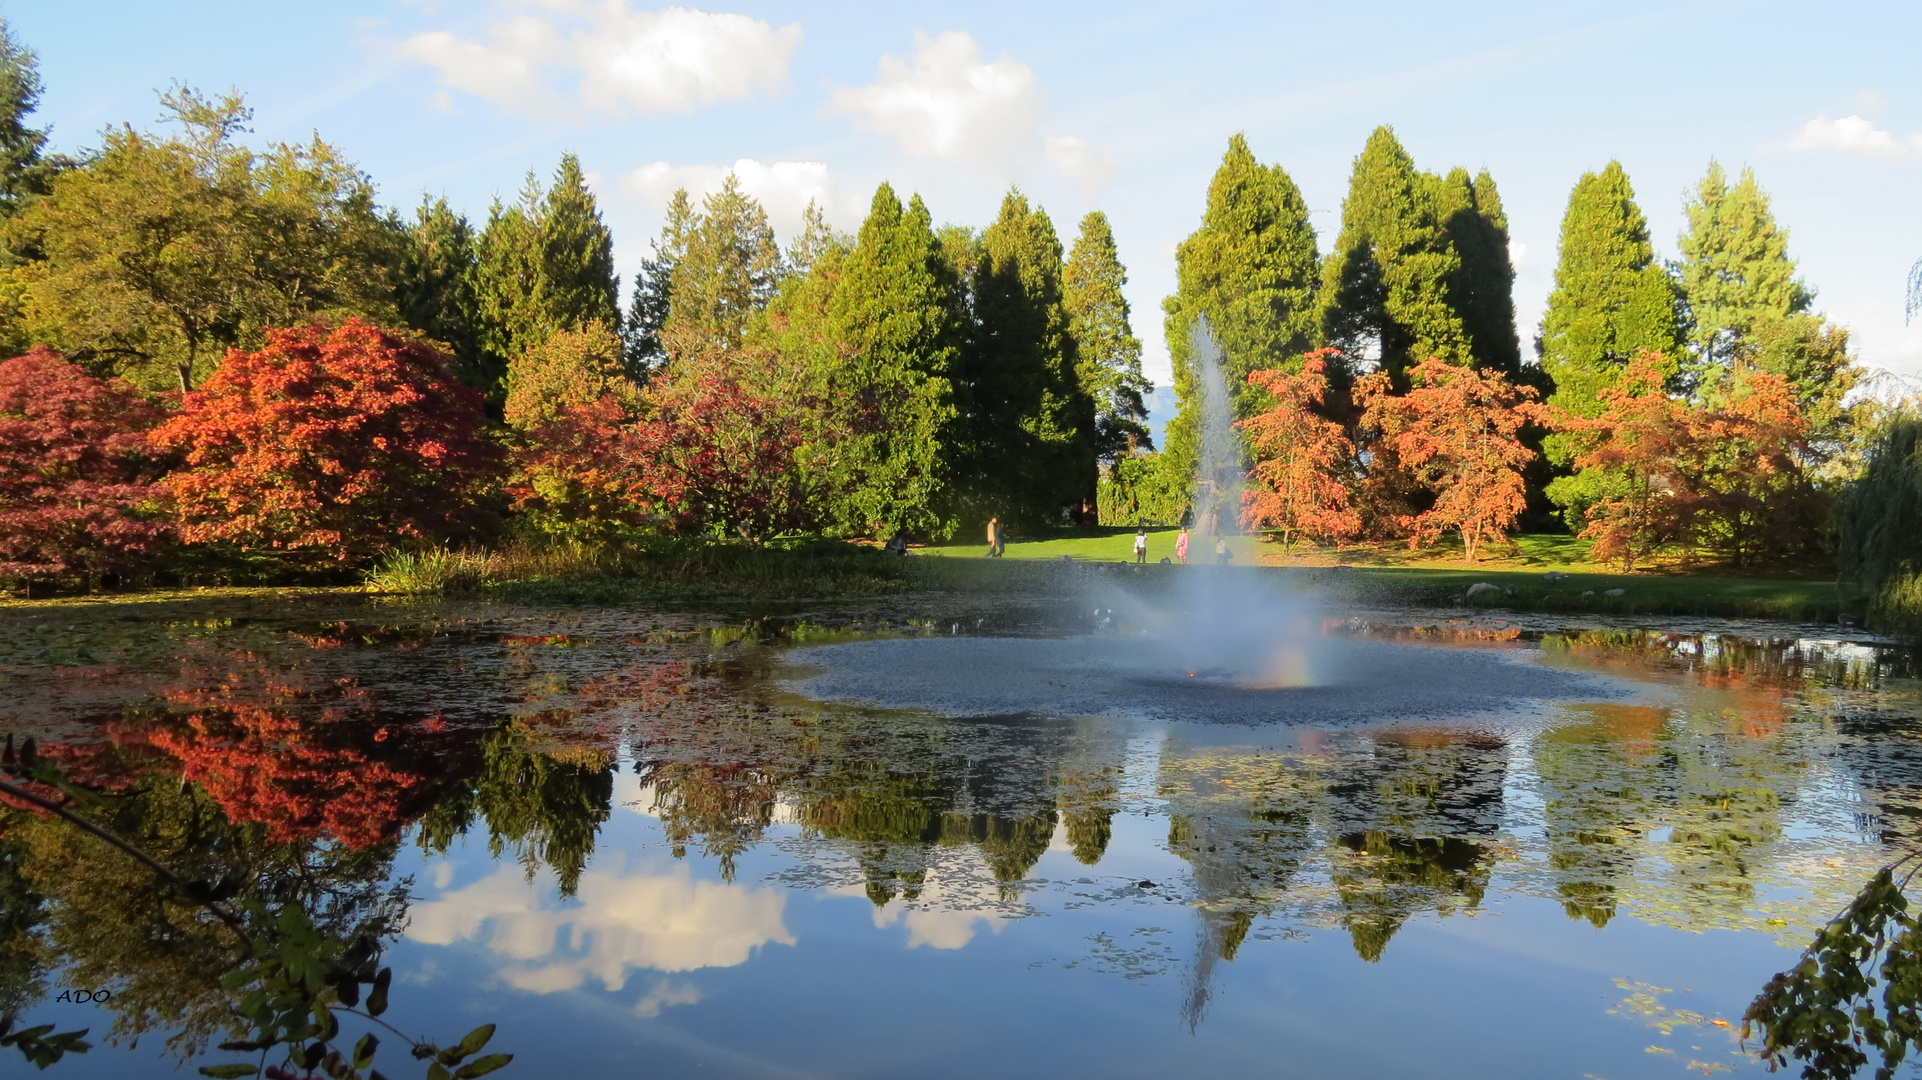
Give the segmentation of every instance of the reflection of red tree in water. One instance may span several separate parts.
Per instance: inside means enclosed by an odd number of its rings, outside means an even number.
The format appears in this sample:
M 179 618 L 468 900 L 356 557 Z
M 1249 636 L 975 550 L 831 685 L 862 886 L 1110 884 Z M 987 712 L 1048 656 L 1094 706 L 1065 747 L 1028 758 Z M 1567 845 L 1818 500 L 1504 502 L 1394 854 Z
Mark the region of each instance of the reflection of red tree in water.
M 422 768 L 415 762 L 430 760 L 430 751 L 420 743 L 441 725 L 430 720 L 422 723 L 380 722 L 358 688 L 344 687 L 343 704 L 313 709 L 311 700 L 289 688 L 275 687 L 242 698 L 231 686 L 169 695 L 191 711 L 174 723 L 122 733 L 176 758 L 184 780 L 199 783 L 233 821 L 264 824 L 271 842 L 285 842 L 328 835 L 353 848 L 363 848 L 390 838 L 431 802 L 443 770 Z

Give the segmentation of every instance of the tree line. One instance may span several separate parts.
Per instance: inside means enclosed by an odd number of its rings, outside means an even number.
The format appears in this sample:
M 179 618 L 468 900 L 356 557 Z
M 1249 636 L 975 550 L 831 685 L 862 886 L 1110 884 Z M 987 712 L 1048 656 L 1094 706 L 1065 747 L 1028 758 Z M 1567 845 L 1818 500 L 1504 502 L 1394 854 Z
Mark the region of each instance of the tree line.
M 1193 331 L 1204 319 L 1220 348 L 1251 475 L 1241 525 L 1314 541 L 1460 537 L 1471 554 L 1523 523 L 1569 526 L 1631 566 L 1674 548 L 1746 564 L 1828 545 L 1829 502 L 1861 466 L 1867 410 L 1845 404 L 1857 377 L 1844 331 L 1819 316 L 1756 178 L 1712 165 L 1691 199 L 1678 262 L 1659 261 L 1625 171 L 1616 162 L 1577 181 L 1563 225 L 1555 287 L 1531 350 L 1516 328 L 1507 219 L 1492 175 L 1421 170 L 1388 127 L 1374 131 L 1356 160 L 1333 247 L 1322 252 L 1298 187 L 1234 136 L 1210 185 L 1200 227 L 1177 247 L 1178 283 L 1163 312 L 1179 408 L 1155 448 L 1122 264 L 1105 214 L 1083 217 L 1071 246 L 1018 188 L 985 228 L 937 224 L 925 202 L 882 183 L 854 234 L 833 230 L 817 205 L 783 250 L 760 205 L 731 180 L 702 200 L 677 192 L 623 305 L 610 234 L 575 156 L 474 221 L 432 196 L 406 215 L 378 203 L 372 179 L 323 140 L 248 146 L 245 102 L 177 87 L 161 97 L 174 123 L 162 133 L 115 125 L 77 158 L 53 154 L 30 118 L 40 90 L 32 53 L 7 37 L 0 109 L 0 342 L 11 355 L 1 375 L 0 573 L 15 580 L 137 572 L 180 559 L 353 562 L 390 543 L 490 542 L 505 534 L 607 541 L 656 530 L 763 542 L 781 534 L 950 536 L 994 516 L 1022 530 L 1183 518 L 1191 509 L 1199 434 Z

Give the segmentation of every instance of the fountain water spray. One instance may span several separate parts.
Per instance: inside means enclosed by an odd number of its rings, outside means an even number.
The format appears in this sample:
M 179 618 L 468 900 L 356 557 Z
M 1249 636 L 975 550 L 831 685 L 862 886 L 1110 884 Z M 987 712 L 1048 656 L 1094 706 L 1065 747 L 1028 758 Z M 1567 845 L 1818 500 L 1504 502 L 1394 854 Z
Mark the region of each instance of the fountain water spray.
M 1243 448 L 1235 430 L 1232 400 L 1222 370 L 1222 354 L 1206 315 L 1199 316 L 1190 332 L 1190 350 L 1201 392 L 1199 447 L 1195 477 L 1194 516 L 1197 533 L 1211 537 L 1238 534 L 1242 484 L 1245 474 Z

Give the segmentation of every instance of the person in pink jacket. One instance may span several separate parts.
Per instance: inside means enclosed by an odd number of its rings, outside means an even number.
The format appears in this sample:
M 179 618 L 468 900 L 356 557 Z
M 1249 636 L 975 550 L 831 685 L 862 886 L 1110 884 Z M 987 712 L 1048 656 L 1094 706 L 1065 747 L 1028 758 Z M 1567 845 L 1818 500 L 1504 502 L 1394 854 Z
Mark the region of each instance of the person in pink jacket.
M 1178 562 L 1185 565 L 1187 560 L 1189 545 L 1189 534 L 1187 528 L 1182 526 L 1175 545 L 1175 554 Z

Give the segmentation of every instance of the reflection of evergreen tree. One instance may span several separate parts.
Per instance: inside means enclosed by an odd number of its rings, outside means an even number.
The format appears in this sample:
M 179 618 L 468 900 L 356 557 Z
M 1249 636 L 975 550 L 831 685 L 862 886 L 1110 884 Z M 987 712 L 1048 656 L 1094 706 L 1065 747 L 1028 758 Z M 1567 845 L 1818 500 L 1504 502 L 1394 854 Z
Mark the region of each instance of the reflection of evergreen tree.
M 1542 784 L 1550 870 L 1554 885 L 1570 918 L 1585 919 L 1600 929 L 1616 914 L 1618 892 L 1632 877 L 1640 842 L 1654 814 L 1659 778 L 1653 775 L 1653 738 L 1666 719 L 1666 711 L 1638 706 L 1598 705 L 1572 709 L 1582 720 L 1545 733 L 1534 744 L 1535 767 Z
M 1470 910 L 1480 904 L 1492 870 L 1492 855 L 1484 844 L 1455 837 L 1413 837 L 1372 830 L 1341 835 L 1336 843 L 1357 857 L 1337 859 L 1333 876 L 1343 907 L 1342 923 L 1349 931 L 1357 953 L 1364 961 L 1378 962 L 1389 940 L 1409 916 L 1421 910 L 1444 907 L 1453 897 L 1460 897 Z
M 1056 801 L 1074 856 L 1084 865 L 1093 866 L 1099 863 L 1111 839 L 1113 815 L 1116 811 L 1117 790 L 1113 779 L 1119 772 L 1118 766 L 1105 766 L 1085 770 L 1065 769 L 1058 782 Z
M 43 971 L 36 955 L 34 934 L 45 918 L 45 899 L 29 886 L 25 877 L 28 852 L 26 846 L 10 836 L 0 834 L 0 1015 L 10 1015 L 24 1009 L 44 994 Z
M 542 864 L 556 871 L 562 896 L 572 896 L 594 847 L 595 839 L 611 808 L 613 773 L 602 751 L 562 750 L 542 745 L 527 728 L 515 724 L 490 733 L 482 741 L 482 769 L 466 790 L 455 790 L 421 821 L 419 841 L 428 852 L 444 852 L 455 837 L 466 833 L 477 817 L 487 825 L 490 851 L 497 857 L 511 847 L 530 875 Z
M 972 844 L 978 847 L 995 880 L 1003 884 L 1003 899 L 1013 899 L 1019 891 L 1005 887 L 1024 880 L 1048 848 L 1056 823 L 1051 809 L 1023 814 L 1007 815 L 990 813 L 950 814 L 943 816 L 941 843 L 945 846 Z
M 684 858 L 689 843 L 698 839 L 704 855 L 717 860 L 724 881 L 733 882 L 736 857 L 758 841 L 772 821 L 776 789 L 774 777 L 758 768 L 700 763 L 662 762 L 646 770 L 644 780 L 654 786 L 654 812 L 659 816 L 675 858 Z

